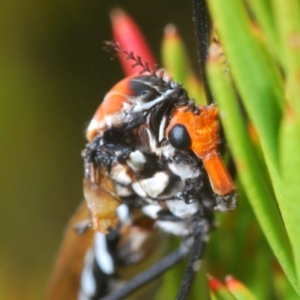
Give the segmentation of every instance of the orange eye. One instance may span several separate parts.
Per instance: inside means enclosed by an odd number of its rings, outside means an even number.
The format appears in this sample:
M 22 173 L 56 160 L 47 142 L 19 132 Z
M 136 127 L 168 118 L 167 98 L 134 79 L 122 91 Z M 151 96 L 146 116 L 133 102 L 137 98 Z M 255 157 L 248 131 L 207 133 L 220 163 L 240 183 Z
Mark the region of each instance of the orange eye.
M 170 130 L 168 133 L 168 138 L 171 145 L 175 148 L 181 150 L 185 150 L 190 148 L 191 144 L 191 139 L 187 130 L 186 127 L 180 124 L 175 124 Z

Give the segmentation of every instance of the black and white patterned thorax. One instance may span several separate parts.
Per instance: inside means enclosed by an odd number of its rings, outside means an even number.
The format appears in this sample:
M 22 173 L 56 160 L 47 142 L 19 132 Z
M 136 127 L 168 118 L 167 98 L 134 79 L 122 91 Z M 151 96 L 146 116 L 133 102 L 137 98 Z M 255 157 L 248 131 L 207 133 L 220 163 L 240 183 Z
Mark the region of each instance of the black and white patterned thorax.
M 157 220 L 156 224 L 167 232 L 182 236 L 192 234 L 196 227 L 210 225 L 213 217 L 212 212 L 215 205 L 215 199 L 205 170 L 200 159 L 188 150 L 177 150 L 171 146 L 165 136 L 165 132 L 173 109 L 180 106 L 187 105 L 191 102 L 185 90 L 179 85 L 170 80 L 154 74 L 137 77 L 130 81 L 130 88 L 134 95 L 130 97 L 130 105 L 123 107 L 122 117 L 120 122 L 120 114 L 114 116 L 119 120 L 113 120 L 112 124 L 119 124 L 109 128 L 87 145 L 83 153 L 85 164 L 85 176 L 89 178 L 91 168 L 106 168 L 115 185 L 116 192 L 123 202 L 133 207 L 140 207 L 147 216 Z

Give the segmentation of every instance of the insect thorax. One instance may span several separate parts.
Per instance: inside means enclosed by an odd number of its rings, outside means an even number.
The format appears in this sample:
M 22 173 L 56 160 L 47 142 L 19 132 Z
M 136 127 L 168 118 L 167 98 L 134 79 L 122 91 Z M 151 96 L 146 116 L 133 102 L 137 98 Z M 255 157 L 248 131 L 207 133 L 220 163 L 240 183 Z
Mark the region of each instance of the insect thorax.
M 200 159 L 188 150 L 177 150 L 170 145 L 165 136 L 165 129 L 168 124 L 171 113 L 174 108 L 189 103 L 188 97 L 184 89 L 179 86 L 168 87 L 164 86 L 158 91 L 157 84 L 150 83 L 153 78 L 147 77 L 148 82 L 144 79 L 135 80 L 131 87 L 139 97 L 133 100 L 133 105 L 127 113 L 126 118 L 131 119 L 131 123 L 125 122 L 117 127 L 111 127 L 87 145 L 84 153 L 86 177 L 90 176 L 88 169 L 90 165 L 99 170 L 105 168 L 115 184 L 116 193 L 122 201 L 133 207 L 140 207 L 145 214 L 152 218 L 157 220 L 157 225 L 164 229 L 165 231 L 184 236 L 192 233 L 195 226 L 199 226 L 199 222 L 211 223 L 213 207 L 215 206 L 215 198 L 210 186 L 206 172 Z M 145 86 L 149 88 L 147 94 Z

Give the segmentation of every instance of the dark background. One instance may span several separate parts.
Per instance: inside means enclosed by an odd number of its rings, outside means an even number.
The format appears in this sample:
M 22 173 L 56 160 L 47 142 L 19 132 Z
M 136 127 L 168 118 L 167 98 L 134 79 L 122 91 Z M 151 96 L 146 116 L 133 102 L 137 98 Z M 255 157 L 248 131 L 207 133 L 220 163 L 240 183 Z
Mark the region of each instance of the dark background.
M 120 5 L 140 24 L 155 54 L 159 58 L 160 47 L 164 26 L 171 22 L 176 24 L 188 47 L 190 53 L 195 62 L 196 53 L 192 20 L 191 1 L 183 0 L 120 1 L 88 0 L 61 1 L 56 0 L 40 1 L 0 0 L 0 211 L 0 299 L 41 299 L 61 240 L 64 226 L 82 197 L 82 161 L 80 155 L 85 143 L 84 130 L 106 91 L 123 76 L 117 60 L 111 60 L 112 54 L 103 51 L 103 41 L 111 39 L 109 13 L 116 5 Z

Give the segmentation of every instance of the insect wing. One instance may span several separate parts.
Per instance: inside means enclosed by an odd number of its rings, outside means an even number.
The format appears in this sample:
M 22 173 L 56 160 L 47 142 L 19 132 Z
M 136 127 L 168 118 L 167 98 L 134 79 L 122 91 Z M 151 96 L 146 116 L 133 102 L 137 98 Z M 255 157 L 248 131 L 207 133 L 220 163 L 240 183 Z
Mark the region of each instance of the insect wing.
M 113 228 L 117 225 L 119 221 L 116 212 L 116 210 L 121 203 L 119 197 L 115 194 L 113 181 L 108 177 L 107 171 L 97 167 L 91 165 L 90 170 L 89 175 L 85 177 L 83 183 L 84 189 L 83 189 L 86 202 L 91 214 L 92 220 L 92 226 L 95 231 L 99 231 L 103 233 L 108 233 L 108 228 Z
M 82 222 L 84 222 L 89 219 L 90 214 L 85 202 L 84 200 L 79 206 L 69 222 L 65 230 L 64 239 L 59 252 L 54 269 L 51 276 L 47 291 L 47 300 L 77 299 L 81 273 L 83 266 L 85 253 L 92 243 L 94 234 L 93 230 L 89 229 L 84 232 L 84 234 L 80 235 L 76 232 L 75 227 Z

